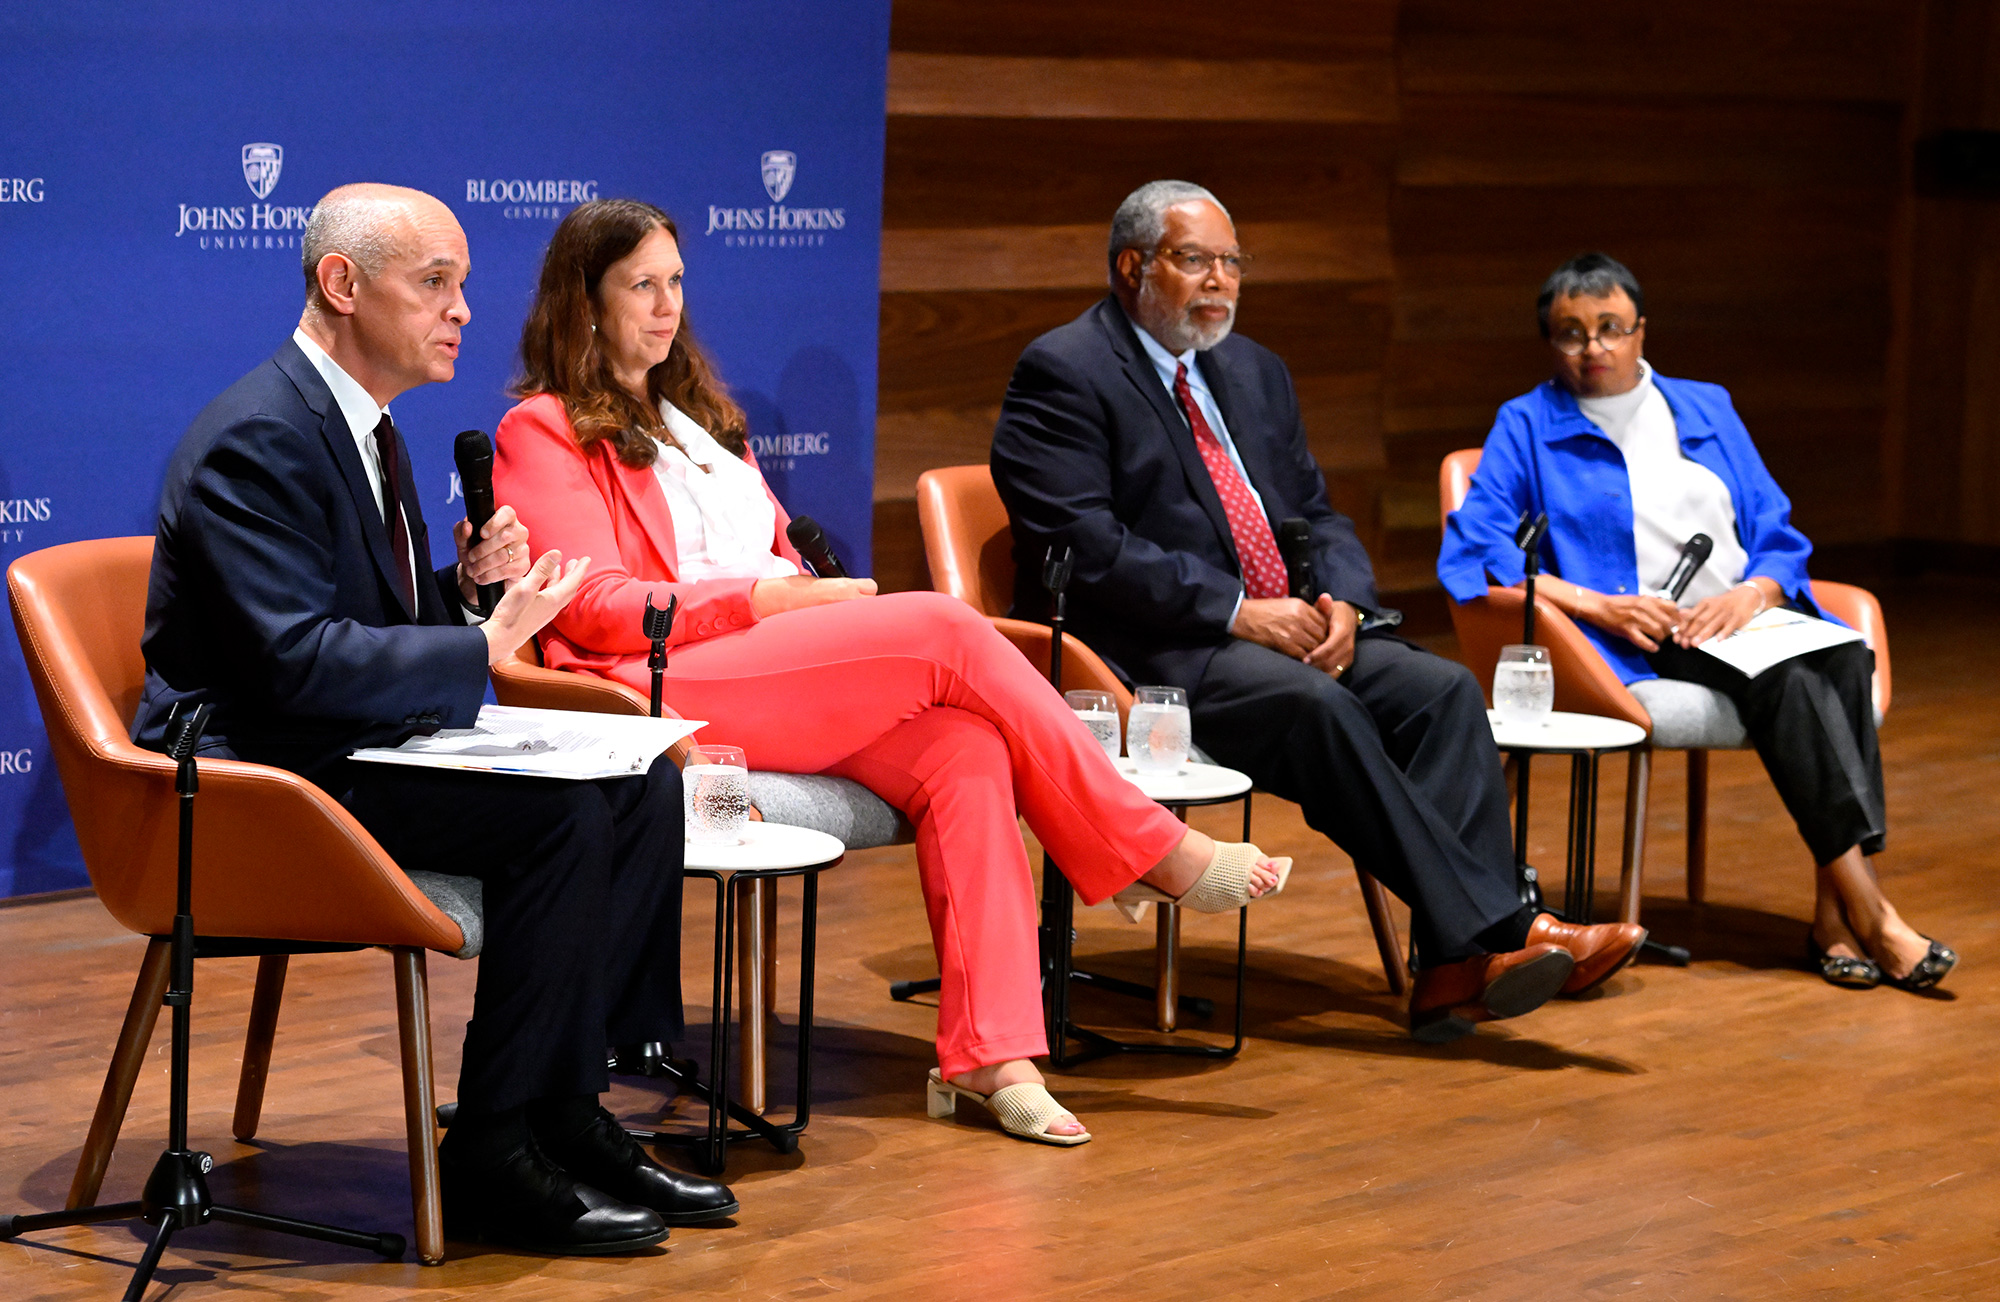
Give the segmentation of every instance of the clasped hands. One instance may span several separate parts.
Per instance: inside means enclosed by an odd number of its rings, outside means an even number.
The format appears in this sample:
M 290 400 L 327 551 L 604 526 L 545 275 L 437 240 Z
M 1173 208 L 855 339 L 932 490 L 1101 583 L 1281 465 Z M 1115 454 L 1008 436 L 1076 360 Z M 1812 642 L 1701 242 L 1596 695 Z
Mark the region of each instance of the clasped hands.
M 1339 678 L 1352 664 L 1359 614 L 1352 604 L 1321 594 L 1313 604 L 1294 598 L 1243 599 L 1229 632 L 1234 636 L 1264 645 Z
M 1731 636 L 1777 600 L 1777 584 L 1772 580 L 1760 578 L 1705 599 L 1684 612 L 1664 598 L 1647 595 L 1607 595 L 1578 587 L 1575 616 L 1607 631 L 1617 633 L 1647 652 L 1658 651 L 1662 642 L 1670 640 L 1682 648 L 1693 648 L 1710 639 Z
M 505 593 L 480 627 L 489 644 L 489 664 L 497 663 L 526 643 L 569 603 L 579 589 L 591 561 L 587 556 L 564 563 L 559 551 L 551 550 L 530 562 L 527 530 L 511 506 L 501 506 L 481 530 L 475 544 L 471 522 L 461 519 L 454 527 L 460 595 L 468 606 L 476 604 L 479 584 L 502 583 Z

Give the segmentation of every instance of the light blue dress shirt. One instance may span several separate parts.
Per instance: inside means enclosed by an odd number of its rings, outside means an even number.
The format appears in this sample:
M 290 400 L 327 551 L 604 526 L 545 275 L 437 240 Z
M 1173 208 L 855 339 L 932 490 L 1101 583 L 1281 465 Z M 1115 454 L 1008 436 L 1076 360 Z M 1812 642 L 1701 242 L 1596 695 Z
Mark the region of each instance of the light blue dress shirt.
M 1155 368 L 1176 410 L 1181 410 L 1178 396 L 1174 392 L 1178 368 L 1183 365 L 1187 368 L 1187 379 L 1192 397 L 1261 511 L 1263 507 L 1261 496 L 1248 474 L 1206 380 L 1197 364 L 1198 350 L 1191 348 L 1177 357 L 1169 352 L 1144 327 L 1133 321 L 1134 332 Z M 1230 620 L 1233 629 L 1236 612 L 1240 612 L 1243 594 L 1239 593 L 1236 609 Z

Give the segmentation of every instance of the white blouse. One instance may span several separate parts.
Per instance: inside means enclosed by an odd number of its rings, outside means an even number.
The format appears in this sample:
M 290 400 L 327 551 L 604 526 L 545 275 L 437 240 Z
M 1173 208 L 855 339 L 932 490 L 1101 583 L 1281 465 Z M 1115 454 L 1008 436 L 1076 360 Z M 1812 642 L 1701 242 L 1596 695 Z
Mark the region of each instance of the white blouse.
M 1715 543 L 1710 558 L 1689 584 L 1679 603 L 1684 608 L 1728 590 L 1742 581 L 1749 559 L 1737 536 L 1735 507 L 1726 484 L 1714 472 L 1683 454 L 1672 409 L 1653 381 L 1652 367 L 1641 359 L 1641 381 L 1630 391 L 1607 397 L 1578 399 L 1579 409 L 1622 451 L 1630 480 L 1638 580 L 1647 591 L 1658 591 L 1671 575 L 1686 541 L 1696 532 L 1707 534 Z
M 782 577 L 800 573 L 796 565 L 772 552 L 777 514 L 758 471 L 720 445 L 700 424 L 663 399 L 660 412 L 679 448 L 660 440 L 652 469 L 665 496 L 674 527 L 679 581 L 690 582 L 708 579 Z

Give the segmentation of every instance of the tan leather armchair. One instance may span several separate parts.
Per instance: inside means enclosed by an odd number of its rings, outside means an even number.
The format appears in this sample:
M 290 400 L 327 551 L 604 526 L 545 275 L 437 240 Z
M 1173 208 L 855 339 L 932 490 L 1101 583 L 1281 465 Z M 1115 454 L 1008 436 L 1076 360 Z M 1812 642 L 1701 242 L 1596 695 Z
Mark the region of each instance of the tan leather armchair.
M 1643 867 L 1646 807 L 1651 753 L 1658 749 L 1686 749 L 1687 761 L 1686 875 L 1688 900 L 1699 905 L 1705 897 L 1708 747 L 1676 745 L 1674 736 L 1658 734 L 1652 713 L 1621 681 L 1579 626 L 1540 594 L 1536 600 L 1537 642 L 1549 647 L 1555 676 L 1555 709 L 1625 719 L 1647 730 L 1650 745 L 1631 754 L 1628 772 L 1624 862 L 1620 888 L 1620 917 L 1627 922 L 1638 921 Z M 1519 641 L 1525 602 L 1523 591 L 1490 585 L 1486 598 L 1449 605 L 1464 660 L 1491 696 L 1491 670 L 1502 646 Z M 1864 589 L 1841 583 L 1812 581 L 1813 599 L 1820 608 L 1858 630 L 1877 657 L 1872 690 L 1878 723 L 1887 714 L 1892 688 L 1888 635 L 1878 600 Z M 1441 520 L 1462 505 L 1481 457 L 1481 448 L 1452 452 L 1440 464 Z
M 168 937 L 175 904 L 177 817 L 173 762 L 130 741 L 128 731 L 145 677 L 140 645 L 153 539 L 138 537 L 72 543 L 21 556 L 7 570 L 12 610 L 92 885 L 118 923 L 150 939 L 68 1198 L 70 1208 L 94 1203 L 147 1051 L 169 975 Z M 244 1141 L 256 1134 L 290 946 L 386 947 L 394 970 L 417 1249 L 426 1264 L 442 1261 L 443 1240 L 435 1139 L 426 950 L 457 951 L 467 943 L 461 928 L 426 897 L 343 807 L 307 780 L 277 768 L 220 759 L 201 761 L 192 904 L 199 936 L 214 950 L 216 938 L 255 938 L 239 948 L 260 956 L 233 1130 Z
M 1045 673 L 1049 663 L 1053 632 L 1050 626 L 1006 617 L 1013 602 L 1015 579 L 1010 522 L 987 465 L 965 465 L 927 470 L 917 482 L 919 520 L 934 590 L 958 597 L 987 615 L 995 627 Z M 1070 634 L 1063 633 L 1062 690 L 1092 689 L 1111 693 L 1123 724 L 1133 703 L 1131 693 L 1096 653 Z M 1385 887 L 1357 867 L 1357 875 L 1390 990 L 1399 996 L 1407 992 L 1408 977 Z M 1169 957 L 1178 944 L 1172 937 L 1177 909 L 1162 908 L 1158 922 L 1160 951 Z M 1159 959 L 1164 984 L 1171 985 L 1167 958 Z

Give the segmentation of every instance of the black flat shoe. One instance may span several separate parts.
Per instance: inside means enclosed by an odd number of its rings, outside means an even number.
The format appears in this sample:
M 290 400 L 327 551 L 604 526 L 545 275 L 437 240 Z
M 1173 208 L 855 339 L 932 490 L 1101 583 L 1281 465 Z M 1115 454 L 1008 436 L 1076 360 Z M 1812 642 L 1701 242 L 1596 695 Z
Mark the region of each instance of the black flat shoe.
M 1927 953 L 1906 977 L 1882 976 L 1884 982 L 1896 988 L 1915 993 L 1921 993 L 1935 988 L 1954 967 L 1959 959 L 1955 951 L 1926 936 L 1929 946 Z
M 591 1121 L 567 1139 L 542 1134 L 537 1137 L 549 1159 L 572 1176 L 619 1199 L 651 1210 L 667 1226 L 696 1225 L 725 1219 L 739 1212 L 741 1205 L 724 1183 L 670 1170 L 656 1163 L 607 1111 L 599 1107 Z
M 612 1255 L 634 1252 L 659 1243 L 669 1236 L 669 1228 L 654 1210 L 626 1202 L 571 1177 L 547 1158 L 530 1138 L 495 1166 L 477 1168 L 455 1159 L 449 1136 L 439 1149 L 445 1236 L 462 1241 L 479 1241 L 523 1251 L 556 1255 Z
M 1872 989 L 1884 981 L 1884 973 L 1878 964 L 1871 959 L 1830 955 L 1809 933 L 1806 946 L 1808 960 L 1828 984 L 1849 989 Z

